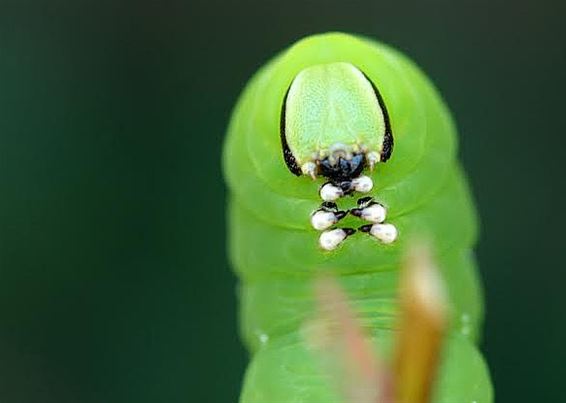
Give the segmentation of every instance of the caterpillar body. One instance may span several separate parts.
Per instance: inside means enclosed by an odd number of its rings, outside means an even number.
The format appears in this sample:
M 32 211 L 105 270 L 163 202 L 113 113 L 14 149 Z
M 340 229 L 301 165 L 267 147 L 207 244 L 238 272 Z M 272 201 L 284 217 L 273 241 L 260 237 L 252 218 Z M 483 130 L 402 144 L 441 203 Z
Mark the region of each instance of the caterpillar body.
M 312 280 L 322 273 L 336 275 L 374 343 L 387 354 L 394 342 L 398 307 L 399 266 L 403 250 L 413 234 L 426 234 L 431 242 L 448 290 L 450 325 L 433 397 L 435 402 L 491 402 L 492 391 L 487 368 L 477 346 L 483 313 L 482 294 L 472 250 L 477 236 L 477 218 L 466 180 L 457 159 L 457 134 L 450 113 L 433 85 L 414 63 L 393 48 L 368 39 L 340 33 L 328 33 L 302 39 L 260 69 L 245 88 L 232 115 L 223 154 L 223 169 L 229 188 L 229 256 L 240 279 L 241 335 L 253 358 L 245 376 L 241 402 L 332 402 L 340 400 L 301 333 L 301 326 L 314 312 Z

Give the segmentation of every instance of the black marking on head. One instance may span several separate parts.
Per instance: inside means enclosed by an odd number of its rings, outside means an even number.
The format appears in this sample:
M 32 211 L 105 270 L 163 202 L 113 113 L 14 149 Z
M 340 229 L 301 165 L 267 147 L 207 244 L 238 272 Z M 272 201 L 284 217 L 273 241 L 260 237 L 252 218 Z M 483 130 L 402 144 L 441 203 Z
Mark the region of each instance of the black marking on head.
M 380 162 L 386 162 L 390 157 L 393 149 L 394 141 L 391 132 L 387 131 L 386 130 L 383 145 L 383 147 L 380 160 L 382 161 Z
M 362 73 L 371 85 L 373 89 L 384 117 L 385 131 L 384 135 L 383 146 L 380 158 L 381 162 L 386 162 L 390 157 L 393 149 L 394 143 L 389 116 L 385 103 L 377 87 L 369 77 L 362 71 Z
M 340 157 L 338 159 L 333 165 L 328 157 L 320 161 L 319 166 L 321 174 L 326 177 L 335 185 L 341 187 L 346 194 L 349 193 L 351 186 L 351 181 L 360 175 L 364 168 L 365 162 L 365 156 L 362 154 L 355 154 L 350 160 Z
M 289 92 L 291 88 L 292 83 L 291 83 L 285 94 L 282 106 L 280 117 L 280 135 L 281 141 L 284 160 L 288 168 L 291 172 L 297 176 L 302 175 L 302 170 L 298 165 L 295 158 L 292 153 L 288 145 L 286 138 L 285 115 L 286 117 L 286 105 Z

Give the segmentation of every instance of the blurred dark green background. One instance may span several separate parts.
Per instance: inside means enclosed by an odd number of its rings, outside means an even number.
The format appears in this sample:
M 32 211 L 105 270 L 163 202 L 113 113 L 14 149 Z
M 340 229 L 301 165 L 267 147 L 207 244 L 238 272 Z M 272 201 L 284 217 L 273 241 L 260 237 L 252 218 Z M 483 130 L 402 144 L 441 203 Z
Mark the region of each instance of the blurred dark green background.
M 478 253 L 486 289 L 487 317 L 483 348 L 491 368 L 499 402 L 565 402 L 566 278 L 564 236 L 566 117 L 566 10 L 564 1 L 304 1 L 82 1 L 37 1 L 0 2 L 0 401 L 5 403 L 34 402 L 234 402 L 247 356 L 237 340 L 235 277 L 230 273 L 225 255 L 224 190 L 219 159 L 225 127 L 233 104 L 246 79 L 269 57 L 299 37 L 319 31 L 340 30 L 361 33 L 387 41 L 410 54 L 434 79 L 453 110 L 461 130 L 461 154 L 475 190 L 484 228 Z

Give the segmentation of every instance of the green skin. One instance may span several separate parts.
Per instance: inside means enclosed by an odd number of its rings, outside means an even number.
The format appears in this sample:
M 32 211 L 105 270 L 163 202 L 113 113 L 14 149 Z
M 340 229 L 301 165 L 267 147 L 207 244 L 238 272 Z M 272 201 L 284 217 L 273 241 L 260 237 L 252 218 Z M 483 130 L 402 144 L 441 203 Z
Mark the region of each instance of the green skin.
M 477 348 L 483 313 L 482 295 L 472 251 L 477 235 L 477 218 L 464 175 L 457 161 L 457 135 L 450 113 L 434 87 L 422 72 L 402 54 L 380 43 L 344 34 L 332 33 L 304 38 L 262 68 L 246 87 L 233 113 L 224 150 L 224 171 L 230 189 L 229 218 L 230 257 L 241 282 L 241 333 L 253 358 L 245 377 L 241 402 L 341 402 L 339 394 L 333 385 L 335 381 L 321 363 L 320 354 L 312 349 L 300 329 L 315 314 L 315 302 L 312 290 L 313 281 L 321 274 L 334 274 L 340 281 L 364 327 L 382 356 L 388 357 L 396 338 L 399 268 L 405 248 L 414 236 L 426 236 L 431 242 L 448 290 L 451 323 L 433 396 L 433 402 L 492 402 L 492 389 L 487 368 Z M 379 89 L 389 113 L 395 144 L 390 161 L 378 164 L 373 172 L 363 172 L 372 178 L 374 185 L 371 195 L 388 209 L 387 221 L 397 227 L 400 236 L 392 245 L 383 245 L 367 234 L 357 232 L 332 252 L 323 252 L 318 245 L 319 233 L 310 226 L 310 215 L 321 204 L 317 191 L 324 180 L 293 176 L 283 160 L 279 131 L 282 101 L 293 79 L 306 68 L 345 61 L 363 71 Z M 342 209 L 353 207 L 358 196 L 337 201 Z M 360 226 L 359 219 L 347 218 L 339 226 Z M 303 153 L 320 151 L 296 145 Z

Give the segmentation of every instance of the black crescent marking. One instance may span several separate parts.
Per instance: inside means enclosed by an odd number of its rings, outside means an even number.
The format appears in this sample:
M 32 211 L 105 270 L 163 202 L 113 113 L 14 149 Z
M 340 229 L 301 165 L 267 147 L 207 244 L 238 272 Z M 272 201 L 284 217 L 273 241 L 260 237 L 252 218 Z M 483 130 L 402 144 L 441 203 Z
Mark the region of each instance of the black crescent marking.
M 297 176 L 302 175 L 302 170 L 298 165 L 295 158 L 292 153 L 288 145 L 286 138 L 286 129 L 285 124 L 286 110 L 286 106 L 288 95 L 290 91 L 292 84 L 292 82 L 288 88 L 284 97 L 281 110 L 280 119 L 280 135 L 284 160 L 288 168 L 291 172 Z
M 360 70 L 364 76 L 372 86 L 380 107 L 383 113 L 384 119 L 385 129 L 382 152 L 381 153 L 381 162 L 386 162 L 390 157 L 393 150 L 394 143 L 389 116 L 385 103 L 377 87 L 373 82 L 364 72 Z

